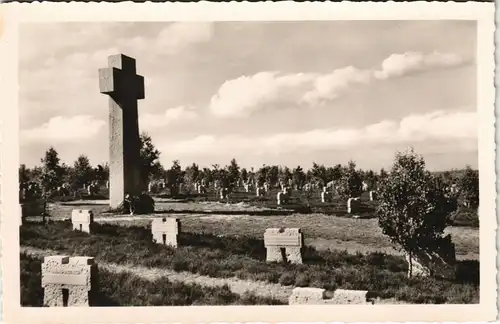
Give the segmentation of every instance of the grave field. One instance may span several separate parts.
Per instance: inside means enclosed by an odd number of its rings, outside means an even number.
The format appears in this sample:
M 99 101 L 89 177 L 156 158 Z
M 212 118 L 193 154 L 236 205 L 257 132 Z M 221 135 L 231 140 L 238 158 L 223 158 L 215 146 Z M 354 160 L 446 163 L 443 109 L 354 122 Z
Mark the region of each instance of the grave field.
M 300 227 L 305 234 L 306 244 L 321 250 L 327 249 L 346 250 L 351 253 L 362 252 L 382 252 L 392 254 L 400 254 L 382 233 L 372 210 L 365 213 L 364 218 L 355 219 L 346 213 L 345 203 L 335 201 L 329 204 L 324 204 L 316 201 L 313 206 L 318 209 L 327 207 L 340 211 L 328 215 L 321 212 L 311 212 L 307 213 L 295 212 L 291 209 L 279 209 L 261 205 L 257 207 L 254 201 L 229 204 L 216 201 L 201 201 L 201 198 L 195 199 L 177 199 L 155 198 L 156 206 L 154 215 L 119 215 L 108 213 L 109 208 L 106 201 L 89 201 L 59 202 L 50 204 L 51 219 L 56 220 L 68 219 L 73 209 L 91 209 L 99 222 L 110 222 L 126 226 L 131 225 L 148 225 L 151 217 L 158 216 L 174 215 L 180 218 L 184 227 L 192 232 L 206 233 L 218 235 L 241 236 L 239 235 L 261 238 L 266 228 L 273 227 Z M 444 232 L 451 235 L 457 249 L 457 258 L 462 259 L 479 259 L 479 228 L 464 226 L 449 226 Z M 367 201 L 366 195 L 362 195 L 362 200 L 368 211 L 371 202 Z M 41 217 L 30 217 L 29 220 L 37 220 Z M 272 203 L 270 196 L 264 202 Z
M 234 220 L 223 222 L 191 215 L 180 217 L 182 228 L 177 249 L 153 243 L 151 239 L 150 220 L 120 221 L 116 224 L 99 224 L 105 216 L 101 215 L 91 234 L 73 231 L 69 221 L 51 222 L 44 226 L 37 223 L 26 223 L 21 226 L 21 244 L 24 249 L 55 254 L 94 256 L 97 264 L 112 265 L 133 271 L 137 266 L 159 273 L 182 273 L 183 279 L 202 276 L 204 284 L 216 280 L 219 286 L 226 283 L 230 285 L 230 292 L 244 295 L 250 291 L 259 297 L 250 297 L 246 300 L 234 299 L 234 303 L 258 303 L 261 298 L 275 298 L 284 303 L 293 286 L 320 287 L 332 291 L 338 288 L 374 291 L 382 301 L 392 300 L 396 303 L 474 303 L 478 301 L 479 292 L 478 269 L 478 261 L 459 261 L 459 277 L 453 282 L 430 278 L 406 278 L 407 265 L 403 258 L 379 252 L 371 252 L 364 254 L 336 250 L 330 251 L 315 249 L 307 240 L 303 255 L 304 264 L 298 265 L 265 262 L 266 253 L 262 239 L 263 233 L 259 230 L 271 224 L 263 221 L 253 221 L 254 217 L 270 221 L 279 216 L 254 216 L 246 218 L 245 222 L 253 222 L 254 227 L 239 221 L 244 218 L 237 214 Z M 320 215 L 281 216 L 280 224 L 293 227 L 293 217 L 301 217 L 304 226 L 307 218 L 314 218 Z M 321 235 L 322 226 L 309 222 L 309 228 L 317 227 L 317 232 L 309 232 L 307 227 L 303 230 L 305 236 L 314 238 L 315 233 Z M 358 222 L 358 229 L 367 227 L 359 223 L 373 220 L 350 220 Z M 215 301 L 198 300 L 200 304 L 220 303 Z M 331 224 L 348 218 L 332 218 Z M 362 240 L 365 234 L 360 234 L 357 239 Z M 116 216 L 108 219 L 121 219 Z M 221 229 L 221 224 L 228 224 Z

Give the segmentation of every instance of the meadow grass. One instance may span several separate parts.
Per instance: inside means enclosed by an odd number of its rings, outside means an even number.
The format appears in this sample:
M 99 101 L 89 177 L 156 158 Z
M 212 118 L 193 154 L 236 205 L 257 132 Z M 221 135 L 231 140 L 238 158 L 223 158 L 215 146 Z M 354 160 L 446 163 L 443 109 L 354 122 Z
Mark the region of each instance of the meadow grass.
M 71 231 L 71 222 L 58 222 L 45 225 L 25 223 L 20 229 L 21 245 L 34 247 L 47 250 L 54 250 L 72 255 L 81 255 L 94 256 L 98 262 L 100 260 L 112 263 L 139 265 L 184 271 L 212 277 L 225 278 L 237 277 L 241 279 L 258 280 L 285 285 L 318 287 L 332 291 L 338 288 L 375 291 L 381 298 L 394 298 L 413 303 L 477 303 L 479 296 L 479 261 L 460 261 L 457 269 L 458 277 L 454 282 L 433 278 L 414 278 L 410 279 L 406 278 L 407 265 L 403 258 L 382 253 L 350 254 L 344 251 L 319 251 L 305 246 L 303 253 L 304 265 L 265 262 L 265 250 L 263 241 L 254 237 L 243 236 L 233 237 L 221 237 L 211 234 L 188 233 L 183 230 L 179 237 L 179 247 L 175 249 L 166 246 L 153 243 L 150 229 L 136 226 L 125 227 L 107 224 L 93 224 L 93 234 Z
M 126 271 L 117 273 L 111 272 L 105 269 L 99 269 L 97 283 L 98 289 L 92 292 L 91 306 L 173 306 L 196 305 L 279 305 L 283 303 L 278 300 L 254 295 L 250 293 L 239 295 L 232 292 L 228 286 L 214 287 L 207 287 L 194 284 L 186 284 L 178 282 L 172 282 L 164 277 L 153 280 L 147 280 Z M 41 285 L 41 260 L 22 253 L 20 257 L 21 281 L 21 306 L 41 307 L 43 303 L 43 289 Z

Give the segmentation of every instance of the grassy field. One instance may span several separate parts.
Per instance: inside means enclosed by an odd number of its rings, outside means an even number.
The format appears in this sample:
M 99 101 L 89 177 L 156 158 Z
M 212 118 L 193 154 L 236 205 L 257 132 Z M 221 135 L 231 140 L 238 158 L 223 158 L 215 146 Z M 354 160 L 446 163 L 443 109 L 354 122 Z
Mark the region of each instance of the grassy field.
M 304 232 L 306 244 L 321 250 L 329 249 L 346 250 L 352 253 L 361 252 L 382 252 L 390 254 L 400 254 L 382 233 L 375 218 L 363 218 L 355 219 L 351 217 L 328 215 L 320 213 L 296 213 L 291 210 L 279 210 L 243 202 L 232 204 L 186 200 L 159 199 L 156 201 L 156 214 L 144 217 L 164 216 L 172 213 L 181 219 L 184 228 L 192 232 L 199 232 L 218 235 L 238 236 L 242 235 L 261 238 L 266 228 L 271 227 L 300 227 Z M 461 259 L 479 259 L 479 228 L 460 226 L 449 226 L 445 232 L 451 234 L 457 250 L 457 257 Z M 69 203 L 58 203 L 51 205 L 51 219 L 58 220 L 69 218 L 73 209 L 79 208 L 92 210 L 99 221 L 112 221 L 114 217 L 126 216 L 130 220 L 129 215 L 117 215 L 105 214 L 109 207 L 105 201 L 76 201 Z M 151 220 L 131 220 L 118 221 L 123 225 L 137 225 L 148 226 Z
M 128 272 L 115 273 L 100 268 L 98 278 L 99 291 L 93 294 L 91 306 L 172 306 L 195 305 L 277 305 L 282 304 L 280 301 L 268 298 L 258 297 L 251 294 L 238 295 L 231 292 L 227 286 L 221 287 L 205 287 L 194 284 L 173 283 L 166 278 L 160 278 L 153 281 L 143 279 Z M 43 290 L 41 286 L 41 260 L 32 257 L 25 254 L 20 254 L 21 284 L 21 306 L 41 307 L 43 302 Z
M 303 250 L 304 265 L 296 265 L 265 262 L 265 249 L 262 240 L 251 235 L 229 236 L 220 237 L 212 234 L 201 234 L 187 230 L 184 225 L 179 239 L 181 247 L 174 249 L 152 243 L 150 229 L 136 226 L 125 227 L 107 224 L 95 224 L 94 233 L 90 235 L 72 231 L 70 222 L 58 222 L 43 226 L 36 224 L 24 224 L 21 228 L 21 245 L 53 250 L 72 255 L 85 255 L 94 256 L 97 261 L 168 268 L 177 271 L 185 271 L 213 277 L 237 277 L 243 279 L 258 280 L 286 285 L 320 287 L 332 291 L 338 288 L 367 290 L 375 292 L 382 298 L 393 298 L 413 303 L 477 303 L 479 296 L 479 263 L 475 261 L 461 261 L 458 266 L 458 279 L 453 282 L 430 278 L 406 278 L 407 264 L 401 257 L 387 255 L 383 253 L 354 254 L 338 251 L 319 251 L 310 247 Z

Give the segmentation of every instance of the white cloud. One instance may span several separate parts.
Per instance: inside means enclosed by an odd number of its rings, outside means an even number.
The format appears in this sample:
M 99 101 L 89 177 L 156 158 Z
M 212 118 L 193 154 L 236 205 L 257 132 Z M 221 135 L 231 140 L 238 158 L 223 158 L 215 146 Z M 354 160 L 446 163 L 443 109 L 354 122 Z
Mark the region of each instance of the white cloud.
M 303 101 L 312 105 L 316 104 L 321 100 L 332 100 L 341 95 L 351 87 L 357 85 L 361 85 L 368 84 L 371 79 L 371 72 L 366 70 L 361 70 L 351 66 L 348 67 L 337 69 L 333 73 L 320 76 L 314 81 L 313 89 L 303 95 Z
M 299 99 L 297 89 L 313 81 L 316 75 L 311 74 L 292 74 L 280 75 L 276 72 L 269 71 L 258 73 L 252 76 L 242 76 L 238 78 L 224 82 L 219 89 L 217 94 L 211 98 L 210 107 L 211 111 L 216 115 L 223 117 L 230 117 L 232 116 L 245 117 L 249 116 L 253 111 L 262 107 L 262 105 L 275 101 L 296 101 Z
M 106 122 L 95 118 L 89 115 L 79 115 L 77 116 L 69 117 L 57 116 L 52 118 L 46 123 L 38 127 L 22 131 L 21 136 L 23 139 L 23 143 L 30 143 L 37 142 L 48 143 L 77 142 L 90 139 L 99 133 L 102 128 L 106 126 Z
M 235 155 L 240 155 L 249 152 L 253 154 L 279 154 L 303 151 L 350 148 L 366 145 L 372 147 L 378 145 L 393 145 L 443 141 L 467 145 L 477 140 L 477 113 L 469 111 L 456 111 L 452 112 L 437 111 L 422 115 L 410 115 L 398 121 L 386 120 L 360 128 L 344 128 L 320 129 L 303 132 L 274 134 L 274 135 L 255 137 L 244 137 L 237 135 L 231 135 L 219 137 L 208 135 L 199 136 L 192 139 L 174 142 L 163 142 L 164 147 L 172 155 L 197 155 L 201 156 L 223 154 L 230 152 Z
M 375 77 L 379 79 L 385 79 L 393 77 L 400 77 L 411 73 L 449 67 L 459 66 L 465 62 L 465 58 L 453 53 L 443 53 L 435 52 L 427 55 L 416 52 L 407 52 L 402 54 L 393 54 L 384 60 L 381 65 L 382 69 L 374 72 Z
M 400 77 L 412 73 L 452 67 L 464 64 L 466 60 L 457 54 L 449 53 L 444 54 L 436 52 L 428 54 L 413 52 L 408 52 L 403 54 L 392 54 L 381 63 L 381 69 L 361 69 L 351 66 L 340 68 L 326 74 L 308 73 L 288 74 L 284 75 L 276 72 L 261 72 L 251 76 L 242 76 L 238 78 L 225 81 L 220 87 L 217 93 L 212 97 L 209 107 L 213 114 L 220 117 L 247 117 L 254 112 L 274 105 L 283 104 L 287 106 L 304 104 L 314 106 L 325 101 L 329 101 L 343 95 L 352 88 L 370 84 L 374 81 Z
M 158 114 L 144 114 L 139 116 L 139 122 L 141 128 L 149 129 L 162 127 L 168 125 L 172 123 L 184 122 L 185 121 L 198 119 L 198 115 L 192 108 L 183 106 L 172 108 L 166 110 L 162 113 Z
M 213 33 L 213 24 L 209 22 L 176 22 L 163 29 L 158 36 L 155 43 L 156 49 L 165 51 L 169 53 L 176 52 L 191 44 L 205 42 L 211 40 Z

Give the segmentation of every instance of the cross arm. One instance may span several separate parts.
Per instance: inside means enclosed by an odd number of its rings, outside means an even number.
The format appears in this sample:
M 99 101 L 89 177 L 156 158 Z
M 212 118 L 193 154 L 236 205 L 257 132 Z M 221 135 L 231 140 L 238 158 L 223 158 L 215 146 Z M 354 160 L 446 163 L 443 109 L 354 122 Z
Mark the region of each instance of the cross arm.
M 100 92 L 104 94 L 112 94 L 119 89 L 117 89 L 117 84 L 116 80 L 117 70 L 114 68 L 102 68 L 98 70 L 99 72 L 99 82 Z
M 140 75 L 136 75 L 136 79 L 137 99 L 140 100 L 145 98 L 145 90 L 144 77 Z
M 140 75 L 136 75 L 128 76 L 125 71 L 112 67 L 108 68 L 103 68 L 99 69 L 99 85 L 101 93 L 109 95 L 130 96 L 135 99 L 145 99 L 145 92 L 144 77 Z

